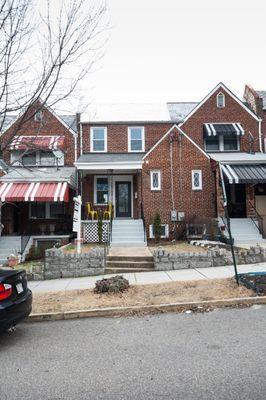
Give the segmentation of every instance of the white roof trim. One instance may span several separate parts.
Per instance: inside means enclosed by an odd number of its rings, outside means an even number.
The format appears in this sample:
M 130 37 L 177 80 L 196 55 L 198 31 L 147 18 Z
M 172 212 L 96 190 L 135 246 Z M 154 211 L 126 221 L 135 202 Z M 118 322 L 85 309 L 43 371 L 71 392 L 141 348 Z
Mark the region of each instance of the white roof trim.
M 143 160 L 140 161 L 135 161 L 127 162 L 129 161 L 119 162 L 76 162 L 75 165 L 76 166 L 78 170 L 106 170 L 110 169 L 115 170 L 119 170 L 123 169 L 128 170 L 133 170 L 142 169 Z
M 261 119 L 244 104 L 237 96 L 233 93 L 221 82 L 206 96 L 203 99 L 184 119 L 179 125 L 182 126 L 198 109 L 214 94 L 217 90 L 221 88 L 237 102 L 244 109 L 257 121 L 261 121 Z
M 173 129 L 177 129 L 179 132 L 181 134 L 185 136 L 200 152 L 206 156 L 206 158 L 210 159 L 210 156 L 198 145 L 181 129 L 179 125 L 174 124 L 162 137 L 148 152 L 144 155 L 143 160 L 162 142 L 172 131 Z
M 61 124 L 65 127 L 75 136 L 76 136 L 79 134 L 76 132 L 64 122 L 62 118 L 57 115 L 49 106 L 45 105 L 43 105 L 42 108 L 46 108 Z M 2 131 L 2 135 L 13 125 L 17 122 L 22 115 L 25 114 L 26 111 L 25 110 L 21 110 L 21 111 L 13 121 Z M 42 103 L 41 100 L 37 100 L 41 103 Z M 33 102 L 32 107 L 34 104 Z M 19 134 L 18 136 L 20 136 Z

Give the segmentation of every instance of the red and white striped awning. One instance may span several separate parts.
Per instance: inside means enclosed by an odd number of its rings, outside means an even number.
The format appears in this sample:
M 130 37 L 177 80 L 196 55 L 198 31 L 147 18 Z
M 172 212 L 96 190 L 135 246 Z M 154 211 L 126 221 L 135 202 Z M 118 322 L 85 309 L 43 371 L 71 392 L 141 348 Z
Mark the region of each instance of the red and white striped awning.
M 51 150 L 61 149 L 64 145 L 64 137 L 62 136 L 48 135 L 44 136 L 39 135 L 35 136 L 14 136 L 14 137 L 10 145 L 9 144 L 9 149 L 14 150 L 28 150 L 32 149 Z
M 69 188 L 67 182 L 50 182 L 52 183 L 44 182 L 27 182 L 23 183 L 19 182 L 5 182 L 0 184 L 0 198 L 2 202 L 21 202 L 25 201 L 50 202 L 55 202 L 59 201 L 64 202 L 69 202 Z

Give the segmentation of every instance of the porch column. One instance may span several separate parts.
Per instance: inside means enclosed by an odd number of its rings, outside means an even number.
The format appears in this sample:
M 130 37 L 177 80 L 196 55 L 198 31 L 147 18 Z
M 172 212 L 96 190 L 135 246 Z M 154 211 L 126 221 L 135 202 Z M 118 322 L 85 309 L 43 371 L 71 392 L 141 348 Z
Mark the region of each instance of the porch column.
M 254 211 L 255 205 L 255 194 L 254 185 L 248 184 L 246 184 L 246 206 L 247 216 L 248 218 L 252 217 L 256 217 L 255 210 Z

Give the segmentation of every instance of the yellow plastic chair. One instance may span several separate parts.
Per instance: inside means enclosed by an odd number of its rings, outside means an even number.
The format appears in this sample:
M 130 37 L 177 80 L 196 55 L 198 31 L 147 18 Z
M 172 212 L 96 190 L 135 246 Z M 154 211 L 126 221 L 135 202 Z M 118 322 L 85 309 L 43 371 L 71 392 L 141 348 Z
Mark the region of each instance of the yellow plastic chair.
M 107 206 L 106 210 L 105 210 L 103 215 L 103 219 L 107 220 L 111 220 L 113 211 L 113 207 L 112 203 L 109 203 Z
M 92 219 L 92 220 L 96 219 L 97 221 L 98 217 L 98 212 L 94 210 L 93 209 L 93 208 L 90 202 L 88 202 L 87 201 L 86 206 L 88 217 Z

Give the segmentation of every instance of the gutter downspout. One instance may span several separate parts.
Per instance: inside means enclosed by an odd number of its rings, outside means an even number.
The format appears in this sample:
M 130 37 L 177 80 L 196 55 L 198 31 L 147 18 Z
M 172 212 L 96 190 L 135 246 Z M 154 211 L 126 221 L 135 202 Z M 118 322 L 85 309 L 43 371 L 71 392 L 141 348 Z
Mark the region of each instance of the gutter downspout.
M 263 152 L 262 145 L 262 134 L 261 129 L 262 119 L 260 119 L 259 122 L 259 144 L 260 152 Z
M 83 133 L 82 126 L 82 122 L 80 122 L 80 155 L 84 154 L 83 153 Z
M 228 210 L 228 206 L 227 197 L 226 193 L 224 180 L 223 173 L 220 162 L 219 164 L 219 168 L 222 186 L 223 198 L 224 204 L 225 215 L 227 222 L 227 228 L 229 235 L 231 251 L 232 256 L 233 260 L 235 274 L 235 278 L 238 285 L 239 285 L 239 281 L 237 268 L 236 261 L 233 244 L 233 240 L 231 232 L 230 221 Z
M 77 160 L 77 134 L 75 134 L 74 137 L 74 157 L 76 163 Z

